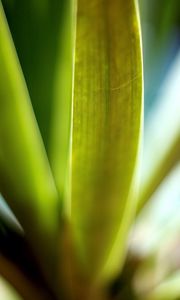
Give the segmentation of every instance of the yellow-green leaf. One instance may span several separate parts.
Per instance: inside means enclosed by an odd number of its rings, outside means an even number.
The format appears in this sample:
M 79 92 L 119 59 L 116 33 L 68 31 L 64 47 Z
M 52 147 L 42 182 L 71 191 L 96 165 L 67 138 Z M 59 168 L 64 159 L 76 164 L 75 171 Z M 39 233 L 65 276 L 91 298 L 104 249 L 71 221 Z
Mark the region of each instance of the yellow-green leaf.
M 55 252 L 55 237 L 57 233 L 57 196 L 44 148 L 38 129 L 31 105 L 27 89 L 13 43 L 10 34 L 3 10 L 2 4 L 0 4 L 0 191 L 7 201 L 17 216 L 26 233 L 29 240 L 40 260 L 46 262 L 45 267 L 49 267 L 53 259 L 51 254 Z
M 57 61 L 55 81 L 54 84 L 54 93 L 52 101 L 52 113 L 53 117 L 51 121 L 51 126 L 49 142 L 49 158 L 52 168 L 58 190 L 60 194 L 64 199 L 68 197 L 69 166 L 70 138 L 71 121 L 72 99 L 73 72 L 74 62 L 74 49 L 75 27 L 75 15 L 76 1 L 66 0 L 66 4 L 64 6 L 64 14 L 63 18 L 62 23 L 61 35 L 59 35 L 59 53 Z
M 137 8 L 135 0 L 106 0 L 95 0 L 91 1 L 79 0 L 77 7 L 77 23 L 75 53 L 75 67 L 73 113 L 72 150 L 71 206 L 69 208 L 69 214 L 71 219 L 73 235 L 78 256 L 83 271 L 90 276 L 102 277 L 112 275 L 121 267 L 124 256 L 127 231 L 131 223 L 136 204 L 136 165 L 138 158 L 142 118 L 142 71 L 140 34 Z
M 9 300 L 22 300 L 22 299 L 18 294 L 12 287 L 9 283 L 7 283 L 4 279 L 0 277 L 0 299 Z
M 167 300 L 172 299 L 170 300 L 175 300 L 179 299 L 180 295 L 180 272 L 178 271 L 172 274 L 162 282 L 159 284 L 151 291 L 150 292 L 148 296 L 143 299 L 147 300 Z
M 74 7 L 75 1 L 69 0 L 24 1 L 14 0 L 13 3 L 5 0 L 2 0 L 5 10 L 10 29 L 26 81 L 33 108 L 47 153 L 59 193 L 61 198 L 66 197 L 67 191 L 67 186 L 69 149 L 71 115 L 72 93 L 72 84 L 73 62 L 74 49 L 73 45 L 75 28 L 74 27 Z

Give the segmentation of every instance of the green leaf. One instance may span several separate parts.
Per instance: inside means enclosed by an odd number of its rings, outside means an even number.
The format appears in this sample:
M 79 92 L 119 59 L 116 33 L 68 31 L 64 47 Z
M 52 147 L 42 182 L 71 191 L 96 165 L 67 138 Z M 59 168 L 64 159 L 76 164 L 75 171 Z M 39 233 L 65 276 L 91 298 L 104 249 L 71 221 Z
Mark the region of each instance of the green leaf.
M 135 261 L 138 261 L 138 265 L 134 279 L 137 294 L 144 293 L 139 299 L 146 299 L 145 294 L 151 292 L 162 282 L 166 279 L 168 275 L 174 272 L 178 269 L 179 261 L 178 253 L 179 245 L 180 214 L 179 211 L 180 205 L 179 201 L 180 193 L 180 187 L 179 183 L 180 179 L 180 164 L 178 164 L 164 180 L 145 207 L 138 218 L 132 231 L 132 235 L 130 241 L 130 248 L 129 254 L 132 259 L 133 256 Z M 170 295 L 167 299 L 171 299 Z M 157 298 L 152 298 L 153 300 Z
M 179 156 L 180 142 L 180 135 L 178 134 L 171 143 L 167 144 L 168 146 L 167 152 L 162 155 L 161 157 L 161 153 L 157 154 L 157 159 L 159 156 L 159 160 L 155 161 L 151 160 L 152 164 L 154 168 L 153 172 L 146 177 L 142 175 L 143 180 L 142 185 L 142 189 L 140 189 L 140 196 L 138 206 L 137 213 L 140 213 L 143 208 L 148 200 L 150 200 L 151 197 L 166 176 L 168 175 L 179 160 L 180 154 Z M 147 181 L 144 180 L 146 178 Z
M 66 0 L 62 24 L 62 29 L 61 34 L 59 37 L 59 45 L 60 53 L 57 57 L 56 75 L 55 80 L 54 87 L 55 85 L 54 95 L 52 101 L 52 115 L 50 136 L 49 143 L 49 158 L 52 168 L 58 190 L 64 196 L 61 198 L 67 199 L 69 193 L 68 188 L 69 175 L 70 143 L 71 120 L 72 100 L 72 94 L 74 59 L 74 50 L 75 28 L 75 19 L 76 1 Z M 66 204 L 66 201 L 63 202 Z
M 46 261 L 45 268 L 51 267 L 55 246 L 55 237 L 57 237 L 58 214 L 57 207 L 57 195 L 50 169 L 39 131 L 36 122 L 31 105 L 27 89 L 17 57 L 7 24 L 1 3 L 0 3 L 0 190 L 3 195 L 18 218 L 25 231 L 30 242 L 40 261 Z
M 179 161 L 180 155 L 180 117 L 179 119 L 180 111 L 179 91 L 180 79 L 180 52 L 179 52 L 169 72 L 159 95 L 158 103 L 150 115 L 145 133 L 143 165 L 141 181 L 140 197 L 138 207 L 138 212 L 140 211 L 166 175 L 168 174 L 175 164 Z
M 47 152 L 49 148 L 48 140 L 49 141 L 52 112 L 53 97 L 56 92 L 55 90 L 56 78 L 59 66 L 59 58 L 61 54 L 60 41 L 61 35 L 61 31 L 64 30 L 64 22 L 66 18 L 64 14 L 66 7 L 66 1 L 62 0 L 42 0 L 37 1 L 33 0 L 20 2 L 18 0 L 10 1 L 4 0 L 3 3 L 10 29 L 15 45 L 27 84 L 33 106 L 37 120 Z
M 72 87 L 73 65 L 73 59 L 74 21 L 74 5 L 75 1 L 69 0 L 50 0 L 21 2 L 14 0 L 13 3 L 3 1 L 9 24 L 19 58 L 27 84 L 33 107 L 42 136 L 55 179 L 61 198 L 66 197 L 67 190 L 66 189 L 67 185 L 69 158 L 70 125 L 71 121 Z
M 172 299 L 170 300 L 175 300 L 179 299 L 180 295 L 180 272 L 178 271 L 173 274 L 171 274 L 168 278 L 158 285 L 150 292 L 148 297 L 145 298 L 145 300 L 167 300 Z
M 100 278 L 112 276 L 118 271 L 123 262 L 126 245 L 127 234 L 136 205 L 136 195 L 137 179 L 136 164 L 138 159 L 142 120 L 142 71 L 141 48 L 139 24 L 137 12 L 136 1 L 128 0 L 103 1 L 97 0 L 91 1 L 79 0 L 77 8 L 77 23 L 75 57 L 75 67 L 73 115 L 72 150 L 71 206 L 69 212 L 72 224 L 72 230 L 78 257 L 83 270 L 87 275 Z

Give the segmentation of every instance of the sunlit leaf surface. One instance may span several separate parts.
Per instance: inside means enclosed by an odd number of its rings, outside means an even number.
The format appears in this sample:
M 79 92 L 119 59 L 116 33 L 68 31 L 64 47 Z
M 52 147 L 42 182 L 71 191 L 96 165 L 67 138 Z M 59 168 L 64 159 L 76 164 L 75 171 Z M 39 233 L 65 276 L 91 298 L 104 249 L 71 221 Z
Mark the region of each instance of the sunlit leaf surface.
M 139 30 L 135 2 L 131 0 L 125 1 L 121 0 L 107 1 L 94 0 L 94 1 L 79 0 L 77 10 L 77 26 L 75 56 L 75 66 L 72 145 L 72 186 L 71 203 L 69 211 L 72 222 L 72 229 L 80 261 L 84 264 L 83 268 L 89 274 L 102 277 L 114 272 L 122 263 L 127 230 L 129 226 L 136 203 L 135 196 L 136 181 L 134 177 L 139 145 L 141 126 L 142 94 L 142 77 L 141 52 Z
M 0 299 L 5 300 L 22 300 L 22 299 L 17 293 L 4 279 L 0 277 Z

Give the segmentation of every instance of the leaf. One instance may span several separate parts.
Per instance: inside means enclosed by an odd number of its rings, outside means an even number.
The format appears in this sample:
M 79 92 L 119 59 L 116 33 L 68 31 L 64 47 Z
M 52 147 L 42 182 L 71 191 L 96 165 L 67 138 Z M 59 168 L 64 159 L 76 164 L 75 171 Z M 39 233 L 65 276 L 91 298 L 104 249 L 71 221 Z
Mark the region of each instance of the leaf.
M 163 180 L 171 171 L 174 166 L 176 165 L 179 160 L 180 139 L 180 135 L 177 135 L 172 143 L 169 143 L 168 146 L 167 153 L 166 153 L 160 158 L 161 153 L 157 154 L 157 157 L 159 157 L 159 161 L 157 161 L 154 164 L 152 159 L 152 165 L 154 168 L 153 173 L 150 174 L 152 175 L 148 177 L 147 180 L 142 183 L 142 189 L 140 193 L 140 196 L 138 205 L 137 214 L 140 213 L 143 208 L 148 200 L 150 200 L 151 197 Z M 142 174 L 142 178 L 146 178 Z
M 52 111 L 53 97 L 55 92 L 55 81 L 57 70 L 59 66 L 58 60 L 61 54 L 60 43 L 59 38 L 61 38 L 61 31 L 64 26 L 64 11 L 66 8 L 66 1 L 62 0 L 27 1 L 20 2 L 17 0 L 12 1 L 2 1 L 4 6 L 11 32 L 27 84 L 33 106 L 37 120 L 47 151 L 49 146 L 48 144 L 50 132 L 50 127 L 52 115 Z
M 18 300 L 22 299 L 10 285 L 10 284 L 7 283 L 4 279 L 0 278 L 0 295 L 1 299 L 10 300 Z
M 0 195 L 0 223 L 1 221 L 2 220 L 15 231 L 18 233 L 22 234 L 23 230 L 17 219 L 9 207 L 6 202 L 3 198 L 1 194 Z
M 154 255 L 162 249 L 164 252 L 166 245 L 170 245 L 172 244 L 171 240 L 177 235 L 179 236 L 178 232 L 180 227 L 180 212 L 179 214 L 180 205 L 179 201 L 180 195 L 180 187 L 179 183 L 180 179 L 180 164 L 179 162 L 166 177 L 155 192 L 151 197 L 149 202 L 147 203 L 142 212 L 138 217 L 133 227 L 132 234 L 130 241 L 130 251 L 132 255 L 137 255 L 141 257 L 145 260 L 145 257 Z
M 154 288 L 158 287 L 159 283 L 166 281 L 167 276 L 177 270 L 179 265 L 179 240 L 180 218 L 179 208 L 180 206 L 179 200 L 180 194 L 180 188 L 179 184 L 180 176 L 180 165 L 179 163 L 163 181 L 152 197 L 151 201 L 149 201 L 138 218 L 132 231 L 132 235 L 130 241 L 130 257 L 139 262 L 136 271 L 134 282 L 136 286 L 136 292 L 145 294 L 151 292 L 153 293 Z M 146 299 L 146 297 L 142 295 L 139 299 Z M 167 299 L 171 299 L 171 297 L 167 297 Z
M 149 118 L 147 126 L 145 129 L 144 154 L 142 166 L 143 166 L 142 170 L 141 183 L 140 196 L 138 208 L 138 212 L 140 211 L 166 175 L 167 175 L 174 165 L 179 161 L 180 155 L 180 117 L 179 119 L 180 111 L 179 91 L 180 77 L 180 54 L 179 52 L 159 94 L 158 104 L 156 105 Z
M 177 4 L 178 0 L 173 1 L 163 0 L 158 1 L 154 0 L 151 1 L 145 0 L 140 1 L 141 12 L 142 32 L 144 54 L 143 65 L 144 63 L 145 92 L 145 123 L 152 106 L 156 103 L 157 97 L 159 90 L 162 85 L 175 56 L 178 51 L 178 38 L 176 33 L 178 30 L 178 17 L 179 11 L 177 8 Z
M 1 216 L 0 221 L 0 256 L 2 256 L 1 260 L 7 260 L 10 265 L 13 264 L 15 269 L 22 274 L 23 278 L 24 276 L 30 284 L 35 286 L 39 289 L 48 291 L 48 286 L 46 281 L 39 267 L 39 265 L 29 246 L 29 243 L 27 242 L 25 233 L 21 230 L 18 231 L 17 228 L 12 228 L 12 224 L 9 224 L 5 218 L 4 220 Z M 3 272 L 8 274 L 9 270 L 4 269 L 2 264 L 0 262 L 0 273 Z M 10 281 L 14 284 L 16 283 L 16 278 Z
M 76 1 L 66 0 L 62 24 L 62 31 L 59 37 L 59 45 L 60 53 L 57 58 L 57 62 L 55 82 L 55 88 L 53 100 L 52 111 L 51 129 L 49 143 L 49 157 L 58 190 L 61 195 L 63 194 L 62 198 L 67 199 L 69 193 L 68 188 L 69 177 L 70 141 L 71 122 L 72 98 L 72 94 L 74 59 L 74 51 L 75 29 L 75 19 Z M 64 201 L 65 206 L 67 201 Z M 66 206 L 64 210 L 67 210 Z
M 31 299 L 38 300 L 49 300 L 54 298 L 48 296 L 48 294 L 47 294 L 37 286 L 32 284 L 29 280 L 16 266 L 1 255 L 0 256 L 0 275 L 1 275 L 15 288 L 13 289 L 14 295 L 15 298 L 15 295 L 21 295 L 23 300 L 24 299 L 31 300 Z M 7 295 L 3 289 L 2 285 L 4 281 L 4 278 L 3 280 L 1 276 L 0 278 L 0 297 L 3 296 L 2 300 L 3 299 L 6 300 L 6 298 L 4 298 L 5 295 Z M 16 292 L 15 294 L 15 290 L 19 293 L 17 294 Z M 19 300 L 19 298 L 16 299 Z
M 91 1 L 79 0 L 77 8 L 77 27 L 76 34 L 74 91 L 72 145 L 72 178 L 71 205 L 69 213 L 71 219 L 73 236 L 77 253 L 81 266 L 81 271 L 85 272 L 87 276 L 95 277 L 100 279 L 114 275 L 121 267 L 124 257 L 127 234 L 136 205 L 136 168 L 138 159 L 142 120 L 142 69 L 139 25 L 135 1 L 111 0 L 103 1 L 97 0 Z
M 0 190 L 3 195 L 18 218 L 25 231 L 33 249 L 41 262 L 45 262 L 45 268 L 50 268 L 55 254 L 55 239 L 57 236 L 58 217 L 57 204 L 57 195 L 50 169 L 43 145 L 30 102 L 29 96 L 16 53 L 8 28 L 2 6 L 0 3 Z
M 150 292 L 148 297 L 144 298 L 147 300 L 170 300 L 168 299 L 174 300 L 179 299 L 180 295 L 180 272 L 178 271 L 173 274 L 172 274 L 164 281 L 158 285 Z
M 74 41 L 74 5 L 75 1 L 67 0 L 54 0 L 19 2 L 18 0 L 14 0 L 13 4 L 3 0 L 9 24 L 14 41 L 29 91 L 33 107 L 42 136 L 50 163 L 61 198 L 66 197 L 67 192 L 66 188 L 67 184 L 69 161 L 69 148 L 71 120 L 72 88 Z

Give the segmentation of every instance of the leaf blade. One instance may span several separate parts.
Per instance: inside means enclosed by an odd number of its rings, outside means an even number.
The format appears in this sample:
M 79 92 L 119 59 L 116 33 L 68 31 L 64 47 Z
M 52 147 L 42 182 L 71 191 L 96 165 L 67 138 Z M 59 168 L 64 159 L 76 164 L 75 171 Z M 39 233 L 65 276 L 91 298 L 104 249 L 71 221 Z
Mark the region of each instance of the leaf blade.
M 16 54 L 3 10 L 2 4 L 0 4 L 0 98 L 0 104 L 1 108 L 0 113 L 0 189 L 3 195 L 17 216 L 25 230 L 29 240 L 40 261 L 41 261 L 44 252 L 44 259 L 49 259 L 48 253 L 53 251 L 52 250 L 57 229 L 57 195 L 47 158 L 30 102 L 29 96 L 20 66 Z M 47 236 L 53 242 L 48 246 L 46 242 Z M 42 251 L 42 244 L 46 245 Z M 47 235 L 46 239 L 44 236 L 45 232 Z M 36 246 L 39 243 L 40 248 Z
M 140 193 L 138 207 L 138 211 L 139 213 L 145 204 L 161 182 L 168 174 L 174 166 L 178 163 L 179 159 L 180 137 L 180 120 L 179 116 L 180 112 L 180 104 L 178 95 L 179 91 L 180 78 L 179 74 L 180 60 L 180 53 L 178 53 L 171 68 L 161 89 L 158 96 L 158 102 L 152 111 L 145 129 L 145 135 L 143 157 Z
M 135 1 L 95 1 L 88 3 L 82 0 L 78 3 L 75 67 L 74 98 L 73 108 L 72 183 L 71 214 L 72 228 L 77 248 L 81 255 L 81 261 L 86 272 L 92 275 L 102 271 L 103 266 L 112 249 L 112 244 L 117 237 L 117 233 L 121 224 L 122 217 L 125 212 L 126 203 L 133 179 L 139 145 L 139 140 L 142 117 L 142 73 L 140 40 Z M 126 221 L 131 218 L 131 214 L 136 201 L 130 196 L 131 210 L 126 209 Z M 110 272 L 109 265 L 106 269 Z M 113 263 L 112 270 L 115 267 Z
M 57 59 L 57 63 L 55 81 L 55 85 L 52 109 L 53 116 L 51 124 L 49 147 L 49 158 L 58 190 L 63 199 L 64 211 L 67 212 L 68 202 L 67 200 L 69 192 L 68 187 L 69 180 L 70 150 L 71 139 L 72 103 L 73 75 L 74 77 L 74 54 L 75 32 L 76 24 L 75 20 L 76 16 L 76 1 L 67 0 L 66 2 L 62 24 L 62 31 L 59 40 L 59 50 L 61 54 Z

